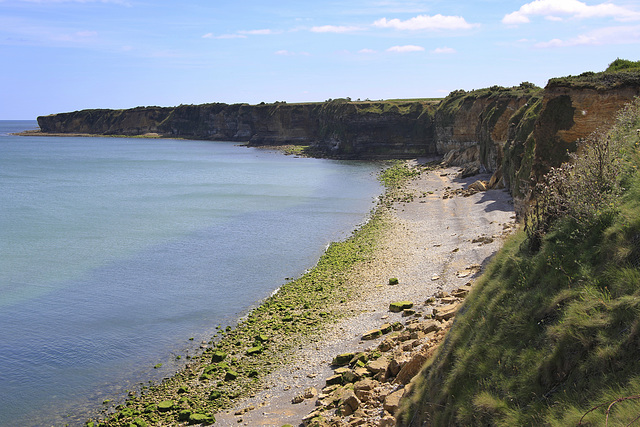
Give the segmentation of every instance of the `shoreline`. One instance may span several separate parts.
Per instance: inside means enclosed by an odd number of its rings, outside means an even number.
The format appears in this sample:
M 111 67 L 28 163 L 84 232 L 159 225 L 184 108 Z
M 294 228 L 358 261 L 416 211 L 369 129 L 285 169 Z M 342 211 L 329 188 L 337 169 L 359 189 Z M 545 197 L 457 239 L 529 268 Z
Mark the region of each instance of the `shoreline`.
M 388 188 L 371 218 L 345 241 L 332 244 L 313 269 L 300 278 L 287 283 L 239 322 L 235 329 L 218 332 L 200 355 L 193 357 L 184 369 L 161 383 L 132 394 L 125 404 L 104 411 L 101 421 L 111 425 L 127 425 L 136 420 L 141 422 L 188 423 L 217 421 L 216 425 L 267 425 L 298 424 L 313 408 L 310 400 L 292 404 L 293 397 L 309 387 L 322 388 L 326 377 L 332 373 L 331 360 L 335 355 L 379 344 L 380 339 L 369 342 L 360 339 L 363 333 L 382 324 L 402 321 L 402 313 L 388 313 L 390 301 L 411 299 L 420 304 L 438 291 L 448 292 L 466 283 L 477 270 L 464 270 L 470 266 L 484 263 L 500 246 L 498 235 L 513 223 L 513 209 L 504 190 L 491 190 L 493 200 L 484 192 L 462 198 L 452 195 L 452 190 L 464 188 L 479 177 L 456 180 L 457 168 L 425 170 L 412 179 L 402 177 Z M 494 223 L 483 218 L 482 224 L 472 227 L 463 239 L 442 235 L 448 228 L 442 221 L 461 222 L 453 210 L 449 216 L 440 205 L 454 205 L 464 200 L 468 206 L 491 203 L 492 209 L 481 208 L 485 213 L 498 212 L 503 215 Z M 481 251 L 466 237 L 484 237 Z M 390 286 L 387 280 L 392 277 L 399 277 L 400 285 Z M 425 169 L 414 161 L 413 170 Z M 436 267 L 430 251 L 440 260 Z M 424 212 L 425 206 L 435 212 Z M 479 219 L 477 212 L 468 212 Z

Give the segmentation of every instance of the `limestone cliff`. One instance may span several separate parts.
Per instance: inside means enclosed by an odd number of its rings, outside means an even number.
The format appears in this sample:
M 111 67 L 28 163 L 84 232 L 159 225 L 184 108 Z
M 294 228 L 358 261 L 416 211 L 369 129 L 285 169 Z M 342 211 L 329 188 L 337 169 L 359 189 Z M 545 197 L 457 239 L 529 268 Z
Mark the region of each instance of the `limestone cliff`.
M 47 133 L 80 133 L 106 135 L 141 135 L 152 133 L 165 137 L 237 141 L 257 145 L 276 145 L 293 144 L 310 146 L 312 152 L 322 156 L 356 159 L 389 158 L 407 158 L 423 156 L 446 156 L 447 163 L 460 165 L 472 163 L 481 170 L 496 172 L 517 200 L 525 198 L 531 185 L 552 166 L 556 166 L 566 159 L 566 151 L 575 149 L 577 140 L 612 121 L 617 110 L 640 93 L 640 71 L 585 73 L 579 76 L 551 79 L 544 91 L 527 82 L 512 88 L 495 87 L 473 91 L 454 91 L 441 101 L 416 100 L 396 101 L 351 101 L 347 99 L 332 100 L 320 103 L 287 104 L 283 103 L 253 105 L 243 104 L 225 104 L 183 105 L 171 108 L 141 107 L 125 110 L 87 110 L 37 117 L 41 130 Z
M 126 110 L 88 110 L 37 117 L 41 131 L 48 133 L 80 133 L 104 135 L 142 135 L 153 132 L 165 137 L 175 137 L 246 142 L 252 145 L 282 145 L 286 144 L 311 145 L 318 154 L 343 158 L 407 158 L 437 153 L 431 132 L 434 107 L 432 102 L 424 101 L 388 102 L 349 102 L 345 100 L 334 100 L 322 103 L 291 104 L 283 103 L 253 105 L 243 104 L 228 105 L 224 104 L 182 105 L 174 108 L 142 107 Z

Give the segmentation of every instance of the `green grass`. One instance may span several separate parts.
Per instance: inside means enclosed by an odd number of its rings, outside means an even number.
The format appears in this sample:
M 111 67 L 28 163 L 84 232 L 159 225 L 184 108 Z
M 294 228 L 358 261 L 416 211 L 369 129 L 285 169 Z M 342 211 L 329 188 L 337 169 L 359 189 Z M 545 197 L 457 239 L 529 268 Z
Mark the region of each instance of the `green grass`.
M 569 218 L 559 220 L 543 240 L 540 249 L 534 253 L 530 251 L 526 233 L 519 231 L 508 240 L 476 284 L 437 355 L 427 363 L 415 381 L 411 398 L 405 402 L 400 415 L 401 425 L 487 425 L 549 425 L 556 426 L 577 425 L 584 414 L 583 425 L 622 425 L 627 425 L 640 415 L 640 399 L 635 398 L 640 392 L 640 365 L 636 362 L 640 351 L 640 176 L 636 171 L 626 180 L 627 190 L 614 208 L 603 209 L 595 219 L 582 223 Z M 637 116 L 619 128 L 617 135 L 634 147 L 640 144 L 636 130 L 640 122 Z M 640 163 L 636 147 L 631 156 L 636 170 Z M 609 413 L 605 412 L 611 403 L 615 403 Z

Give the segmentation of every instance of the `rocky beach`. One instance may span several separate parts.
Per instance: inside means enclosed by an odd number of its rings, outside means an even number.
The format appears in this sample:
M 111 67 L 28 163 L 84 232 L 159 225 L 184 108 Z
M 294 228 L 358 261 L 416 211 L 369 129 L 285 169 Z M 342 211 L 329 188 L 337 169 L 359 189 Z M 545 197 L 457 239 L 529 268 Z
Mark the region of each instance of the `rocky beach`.
M 230 410 L 216 414 L 216 425 L 282 426 L 286 424 L 349 425 L 395 425 L 393 413 L 411 378 L 444 337 L 465 295 L 473 286 L 473 281 L 500 246 L 503 238 L 516 226 L 510 195 L 503 189 L 476 191 L 473 183 L 480 180 L 489 180 L 489 176 L 478 175 L 462 179 L 459 168 L 439 168 L 423 172 L 409 182 L 396 197 L 389 212 L 390 220 L 372 257 L 349 274 L 349 279 L 360 293 L 341 308 L 346 315 L 313 342 L 298 347 L 285 366 L 267 377 L 263 390 L 239 402 Z M 394 302 L 408 302 L 406 309 L 390 307 Z M 418 167 L 418 162 L 413 161 L 411 167 Z

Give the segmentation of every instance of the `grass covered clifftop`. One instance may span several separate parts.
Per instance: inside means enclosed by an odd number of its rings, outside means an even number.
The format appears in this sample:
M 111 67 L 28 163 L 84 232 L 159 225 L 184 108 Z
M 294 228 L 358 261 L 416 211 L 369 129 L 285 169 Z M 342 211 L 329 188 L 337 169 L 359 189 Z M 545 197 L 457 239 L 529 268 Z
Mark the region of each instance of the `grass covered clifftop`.
M 629 425 L 640 417 L 640 365 L 636 362 L 640 349 L 640 193 L 639 154 L 640 100 L 621 112 L 611 133 L 595 136 L 601 144 L 586 159 L 577 157 L 573 165 L 552 173 L 544 184 L 553 190 L 567 191 L 559 199 L 547 198 L 547 202 L 568 201 L 568 206 L 552 206 L 544 213 L 533 212 L 526 232 L 522 230 L 507 241 L 478 282 L 437 355 L 427 363 L 412 385 L 409 397 L 405 400 L 399 424 L 405 426 L 434 425 L 605 425 Z M 602 147 L 615 142 L 621 150 L 603 155 Z M 608 167 L 621 157 L 626 161 L 613 170 Z M 598 176 L 599 172 L 611 170 L 617 173 Z M 581 186 L 587 190 L 579 194 L 571 194 Z

